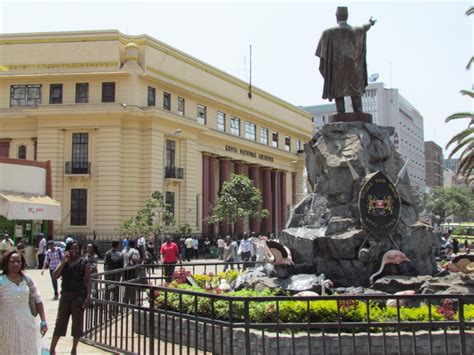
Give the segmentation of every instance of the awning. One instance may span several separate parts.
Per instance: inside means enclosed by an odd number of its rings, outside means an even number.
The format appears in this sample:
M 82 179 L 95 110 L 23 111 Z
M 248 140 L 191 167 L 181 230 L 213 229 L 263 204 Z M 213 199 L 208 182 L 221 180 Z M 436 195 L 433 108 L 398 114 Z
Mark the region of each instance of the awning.
M 0 191 L 0 214 L 10 220 L 52 220 L 61 221 L 61 207 L 60 203 L 48 196 L 42 195 L 36 195 L 24 193 Z

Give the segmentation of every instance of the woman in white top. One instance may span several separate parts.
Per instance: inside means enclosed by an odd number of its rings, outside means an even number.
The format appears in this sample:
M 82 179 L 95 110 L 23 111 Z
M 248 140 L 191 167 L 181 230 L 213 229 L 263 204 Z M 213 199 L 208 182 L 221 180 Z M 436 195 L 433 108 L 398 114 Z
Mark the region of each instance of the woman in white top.
M 0 275 L 0 314 L 3 321 L 0 321 L 0 353 L 5 354 L 23 354 L 27 355 L 40 353 L 40 340 L 39 335 L 45 335 L 48 329 L 43 304 L 39 293 L 32 279 L 27 275 L 23 271 L 26 265 L 24 257 L 15 250 L 10 250 L 2 256 L 2 265 L 3 274 Z M 41 318 L 39 329 L 35 318 L 32 314 L 29 305 L 30 291 L 35 300 L 36 308 Z

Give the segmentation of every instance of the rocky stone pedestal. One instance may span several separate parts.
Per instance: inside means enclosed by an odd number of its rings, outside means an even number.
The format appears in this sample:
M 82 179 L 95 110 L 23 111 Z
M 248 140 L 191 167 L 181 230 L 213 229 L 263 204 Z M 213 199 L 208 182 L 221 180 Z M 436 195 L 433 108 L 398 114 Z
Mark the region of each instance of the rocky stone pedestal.
M 311 271 L 317 274 L 323 273 L 337 286 L 369 286 L 369 276 L 379 269 L 383 254 L 388 250 L 399 249 L 409 257 L 411 261 L 396 265 L 388 265 L 382 274 L 397 274 L 413 276 L 424 275 L 432 275 L 436 272 L 435 251 L 439 243 L 433 234 L 430 227 L 418 220 L 419 200 L 415 191 L 410 185 L 408 174 L 404 173 L 397 177 L 405 163 L 389 138 L 394 134 L 394 127 L 382 127 L 370 123 L 352 122 L 326 124 L 305 146 L 307 173 L 311 193 L 302 200 L 292 212 L 280 241 L 291 250 L 295 264 L 295 270 Z M 396 226 L 391 232 L 384 235 L 375 235 L 370 233 L 361 225 L 358 204 L 360 191 L 368 175 L 381 170 L 396 186 L 401 199 L 400 217 Z
M 347 113 L 340 113 L 329 116 L 329 123 L 346 122 L 359 122 L 372 123 L 372 115 L 366 113 L 360 112 L 351 112 Z

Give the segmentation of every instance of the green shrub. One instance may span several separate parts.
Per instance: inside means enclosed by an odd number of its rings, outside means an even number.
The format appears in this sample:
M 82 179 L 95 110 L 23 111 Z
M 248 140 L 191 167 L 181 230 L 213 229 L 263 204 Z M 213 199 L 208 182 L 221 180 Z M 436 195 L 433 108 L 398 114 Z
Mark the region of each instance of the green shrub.
M 283 323 L 302 322 L 334 323 L 339 321 L 344 322 L 367 322 L 367 307 L 369 310 L 369 322 L 396 322 L 398 317 L 396 307 L 387 307 L 375 301 L 370 302 L 351 300 L 314 300 L 310 301 L 300 300 L 287 300 L 281 301 L 249 302 L 249 316 L 252 323 L 278 322 Z M 155 303 L 156 307 L 165 308 L 190 314 L 197 314 L 224 320 L 245 321 L 245 301 L 213 300 L 205 295 L 211 293 L 220 294 L 218 289 L 203 290 L 211 284 L 215 284 L 224 278 L 230 283 L 238 276 L 239 272 L 231 269 L 225 273 L 202 275 L 195 275 L 194 278 L 199 287 L 195 287 L 185 284 L 173 284 L 169 286 L 182 290 L 187 290 L 202 293 L 202 296 L 180 295 L 171 289 L 167 294 L 165 303 L 165 293 L 161 292 L 156 296 Z M 407 324 L 418 321 L 429 321 L 431 312 L 431 321 L 441 321 L 451 319 L 458 319 L 458 313 L 454 311 L 451 303 L 444 303 L 438 306 L 432 305 L 430 310 L 427 304 L 416 308 L 400 307 L 400 321 Z M 268 289 L 263 291 L 245 290 L 226 292 L 225 296 L 244 297 L 262 297 L 275 296 L 277 291 Z M 464 305 L 464 320 L 474 320 L 474 305 Z M 374 332 L 382 331 L 380 327 L 373 327 L 369 328 Z M 366 331 L 366 327 L 355 330 Z M 386 332 L 392 329 L 385 328 Z

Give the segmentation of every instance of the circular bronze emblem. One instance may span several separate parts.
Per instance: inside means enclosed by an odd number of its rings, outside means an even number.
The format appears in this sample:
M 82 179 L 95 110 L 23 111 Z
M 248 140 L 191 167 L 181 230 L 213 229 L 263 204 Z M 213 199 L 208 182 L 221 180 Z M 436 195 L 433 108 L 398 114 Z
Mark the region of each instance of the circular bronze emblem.
M 360 191 L 359 200 L 359 208 L 362 224 L 367 230 L 376 236 L 382 237 L 393 229 L 397 225 L 400 214 L 400 198 L 396 187 L 388 177 L 382 171 L 377 171 L 371 175 Z

